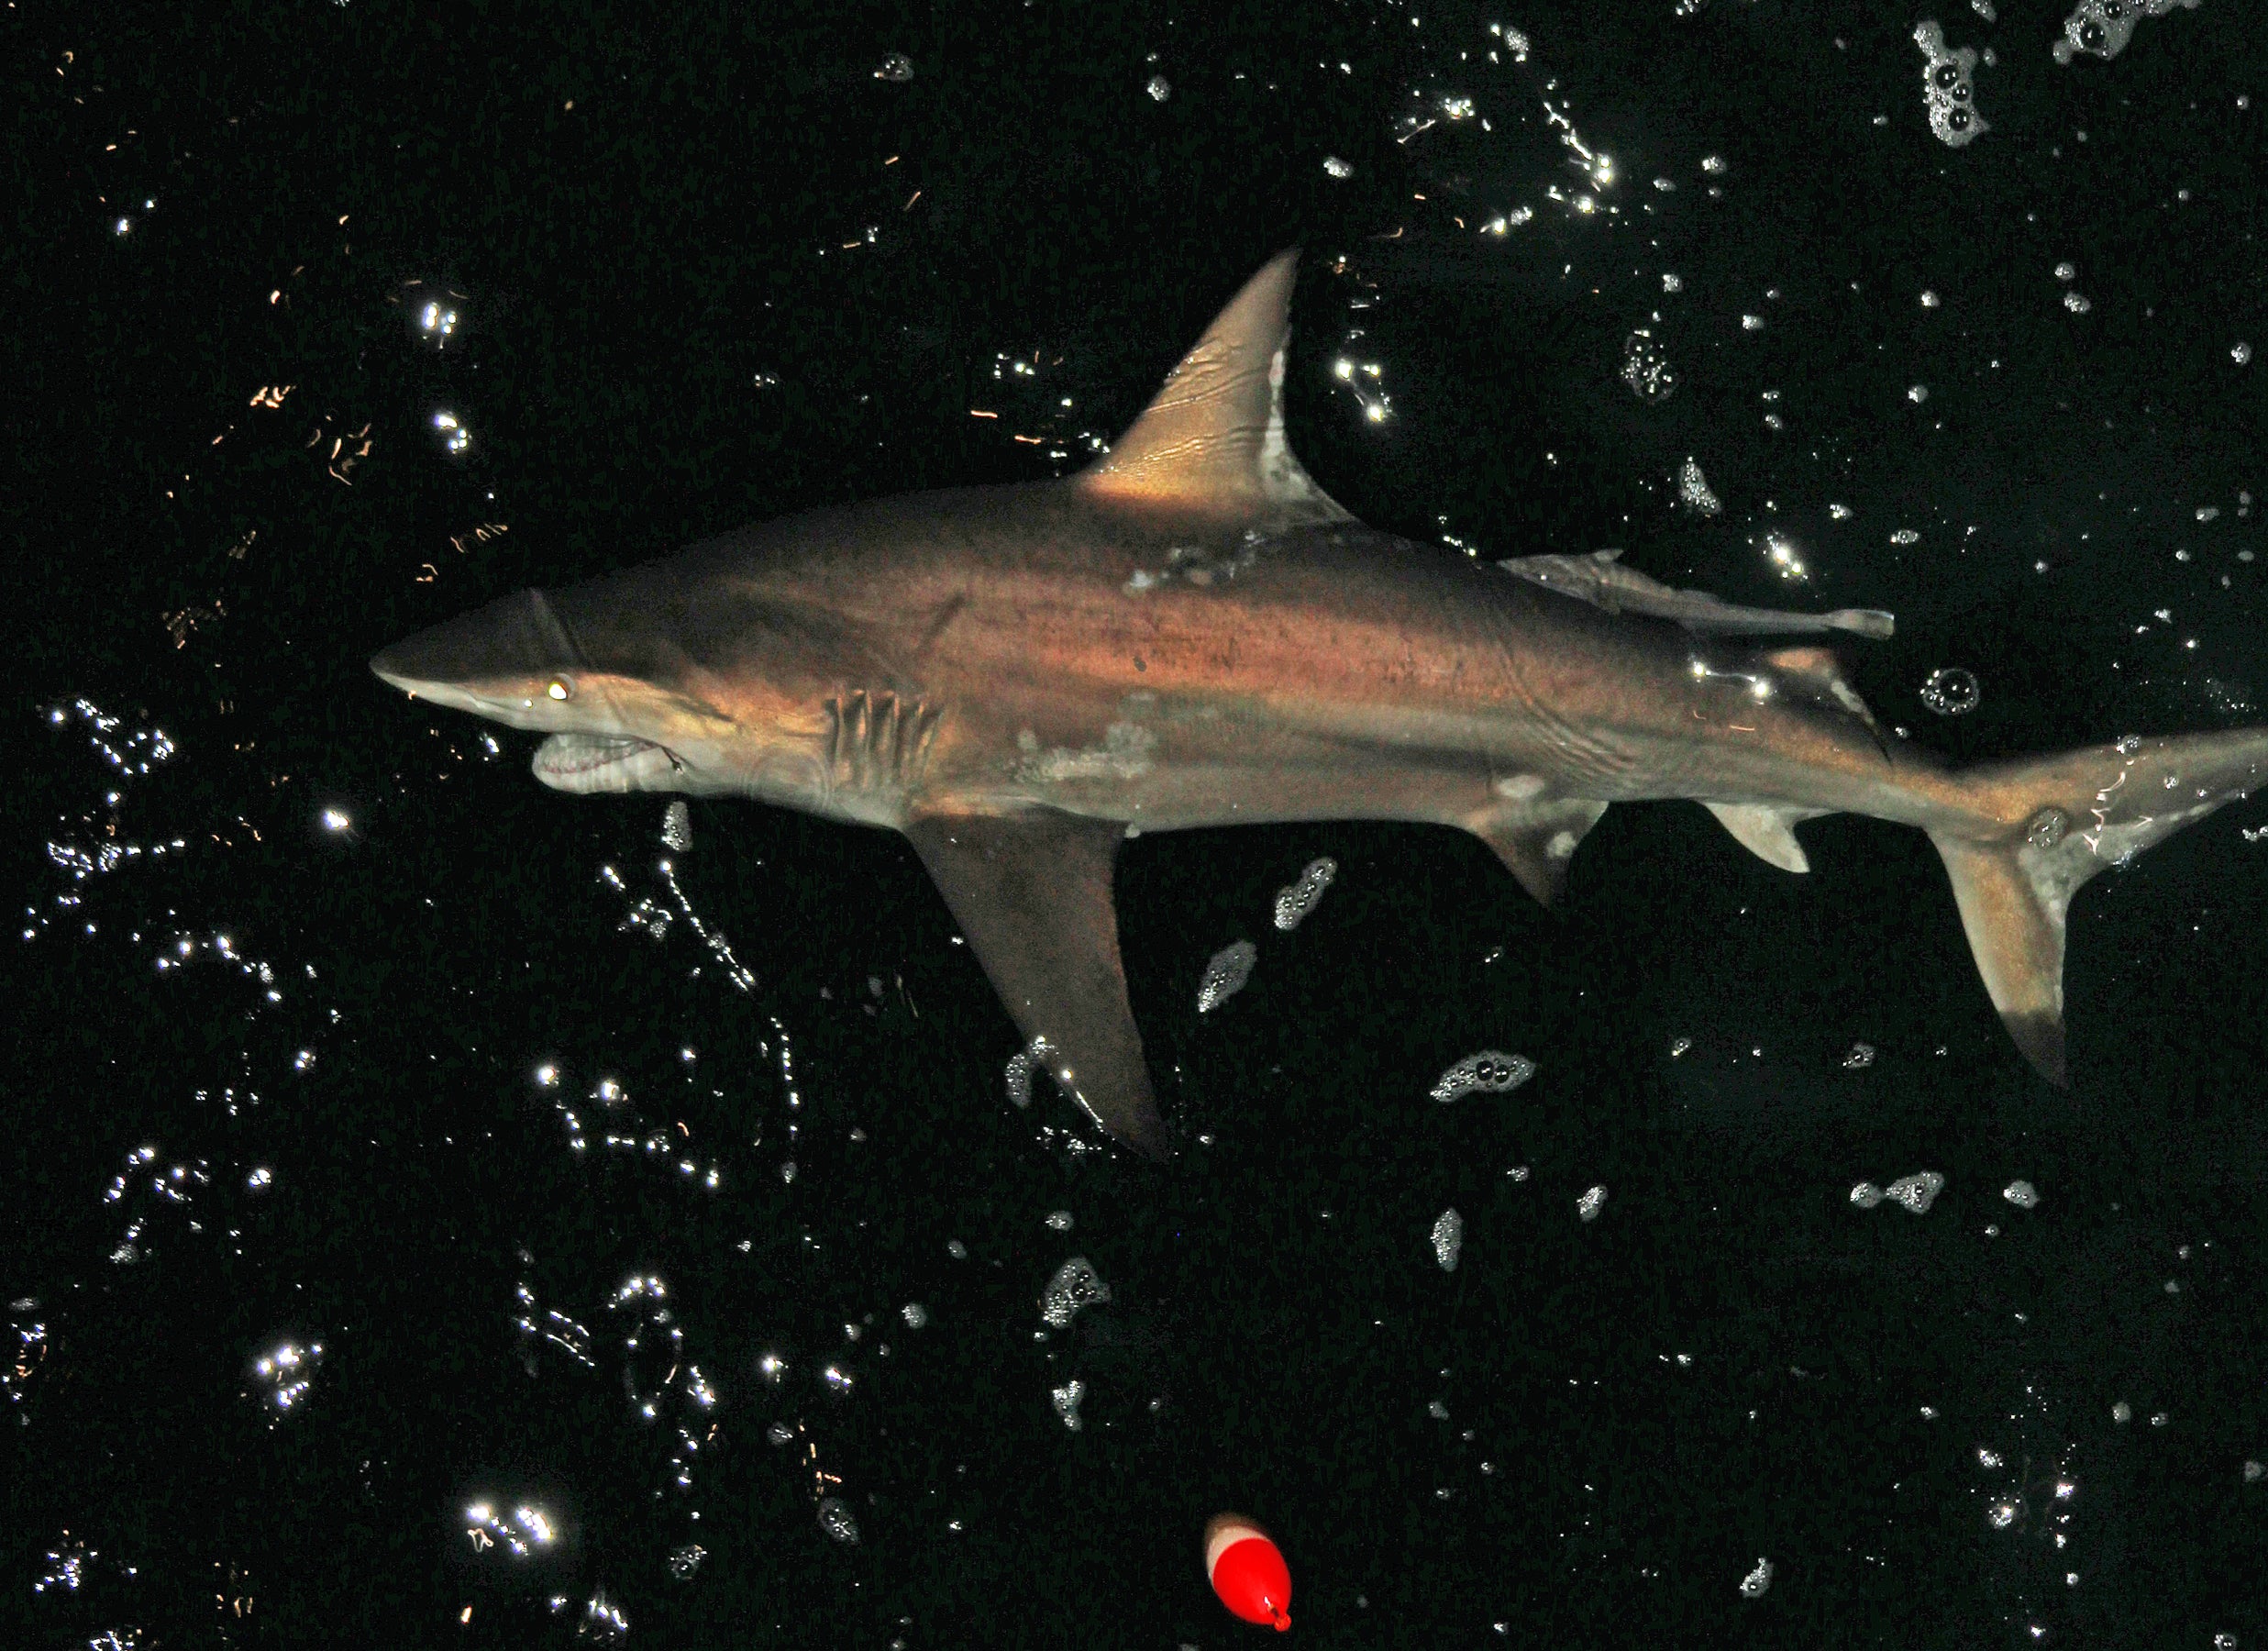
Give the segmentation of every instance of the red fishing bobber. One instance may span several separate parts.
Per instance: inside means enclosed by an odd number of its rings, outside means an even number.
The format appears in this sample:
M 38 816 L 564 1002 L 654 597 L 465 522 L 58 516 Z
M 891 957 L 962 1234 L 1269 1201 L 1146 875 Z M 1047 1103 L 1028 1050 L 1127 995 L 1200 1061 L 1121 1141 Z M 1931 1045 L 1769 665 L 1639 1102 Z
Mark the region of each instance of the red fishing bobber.
M 1290 1627 L 1288 1608 L 1292 1586 L 1281 1551 L 1267 1532 L 1246 1515 L 1223 1512 L 1209 1521 L 1205 1534 L 1205 1560 L 1209 1580 L 1226 1607 L 1238 1617 L 1256 1623 L 1272 1623 L 1279 1633 Z

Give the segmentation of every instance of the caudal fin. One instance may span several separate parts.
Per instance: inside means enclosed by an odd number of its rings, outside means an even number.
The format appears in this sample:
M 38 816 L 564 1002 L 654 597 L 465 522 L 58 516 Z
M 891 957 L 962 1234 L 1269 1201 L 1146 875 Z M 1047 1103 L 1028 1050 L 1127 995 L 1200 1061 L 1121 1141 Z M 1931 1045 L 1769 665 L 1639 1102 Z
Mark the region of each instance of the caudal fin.
M 2218 734 L 2143 739 L 1971 770 L 1962 777 L 1974 811 L 1971 820 L 1929 832 L 1952 879 L 1959 911 L 1986 989 L 2018 1046 L 2041 1073 L 2059 1086 L 2066 1080 L 2062 983 L 2067 908 L 2074 893 L 2106 866 L 2119 863 L 2268 781 L 2268 727 Z

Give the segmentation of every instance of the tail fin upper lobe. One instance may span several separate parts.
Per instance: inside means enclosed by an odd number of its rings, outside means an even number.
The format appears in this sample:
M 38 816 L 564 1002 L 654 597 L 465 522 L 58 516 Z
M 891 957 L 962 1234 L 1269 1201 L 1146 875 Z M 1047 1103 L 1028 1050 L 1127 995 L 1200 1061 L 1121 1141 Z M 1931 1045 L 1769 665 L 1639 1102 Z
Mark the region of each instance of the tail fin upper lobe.
M 2108 746 L 1970 770 L 1962 777 L 1975 804 L 1975 825 L 1935 827 L 1929 832 L 1950 874 L 1961 916 L 1986 989 L 2019 1047 L 2043 1075 L 2059 1085 L 2066 1081 L 2062 981 L 2067 908 L 2074 893 L 2106 866 L 2119 863 L 2268 781 L 2268 727 L 2149 740 L 2131 737 Z

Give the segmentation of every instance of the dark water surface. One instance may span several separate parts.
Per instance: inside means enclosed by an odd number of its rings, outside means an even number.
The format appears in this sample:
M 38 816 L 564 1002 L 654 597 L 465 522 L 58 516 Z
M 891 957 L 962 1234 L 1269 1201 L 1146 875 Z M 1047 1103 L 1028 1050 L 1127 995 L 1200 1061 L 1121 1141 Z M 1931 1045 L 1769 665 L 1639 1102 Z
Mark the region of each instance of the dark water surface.
M 1123 854 L 1118 894 L 1134 1003 L 1184 1154 L 1165 1171 L 1107 1149 L 1057 1096 L 1012 1108 L 1001 1076 L 1015 1035 L 902 841 L 746 803 L 695 802 L 687 852 L 661 845 L 663 798 L 564 798 L 528 776 L 529 739 L 403 701 L 366 671 L 376 647 L 503 593 L 592 575 L 792 508 L 1070 471 L 1124 427 L 1224 297 L 1278 248 L 1306 247 L 1287 392 L 1293 441 L 1322 485 L 1374 525 L 1489 558 L 1624 545 L 1635 568 L 1741 602 L 1895 610 L 1897 637 L 1841 650 L 1878 714 L 1962 760 L 2267 720 L 2263 38 L 2237 0 L 2148 8 L 2117 55 L 2054 59 L 2066 12 L 2024 0 L 1935 11 L 1984 133 L 1933 133 L 1914 8 L 1869 4 L 1466 6 L 448 6 L 309 4 L 7 9 L 10 343 L 8 829 L 23 912 L 8 991 L 0 1640 L 27 1646 L 503 1645 L 1223 1646 L 1256 1642 L 1208 1595 L 1200 1532 L 1225 1506 L 1273 1527 L 1295 1577 L 1294 1634 L 1317 1645 L 2268 1645 L 2268 803 L 2239 803 L 2087 888 L 2071 914 L 2068 1093 L 2034 1078 L 1996 1021 L 1927 840 L 1860 818 L 1807 826 L 1808 878 L 1765 867 L 1690 803 L 1615 808 L 1581 848 L 1564 911 L 1541 914 L 1477 842 L 1449 831 L 1340 824 L 1145 837 Z M 1435 1105 L 1443 1069 L 1485 1047 L 1537 1062 L 1524 1088 Z M 1039 1297 L 1078 1255 L 1111 1296 L 1048 1329 Z M 1249 986 L 1200 1018 L 1206 960 L 1240 938 L 1258 947 Z M 1274 893 L 1322 855 L 1339 876 L 1296 931 L 1272 925 Z M 1926 1170 L 1944 1179 L 1926 1213 L 1850 1196 Z M 1941 668 L 1975 674 L 1976 708 L 1940 716 L 1920 692 Z M 1444 1271 L 1431 1234 L 1454 1208 L 1463 1252 Z M 1688 459 L 1721 508 L 1679 504 Z

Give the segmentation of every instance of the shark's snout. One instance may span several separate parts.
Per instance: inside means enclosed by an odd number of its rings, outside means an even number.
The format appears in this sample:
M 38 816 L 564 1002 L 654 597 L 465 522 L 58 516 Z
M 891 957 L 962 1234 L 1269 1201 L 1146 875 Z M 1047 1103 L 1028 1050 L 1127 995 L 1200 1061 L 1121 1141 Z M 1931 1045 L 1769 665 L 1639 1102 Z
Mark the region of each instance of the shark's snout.
M 374 674 L 393 687 L 414 693 L 416 680 L 409 669 L 409 657 L 403 646 L 398 644 L 383 649 L 371 657 L 370 666 Z
M 540 592 L 526 589 L 421 631 L 386 648 L 371 659 L 373 671 L 399 687 L 414 683 L 458 684 L 539 672 L 567 664 L 571 646 Z

